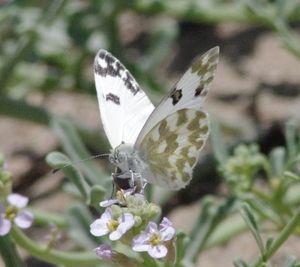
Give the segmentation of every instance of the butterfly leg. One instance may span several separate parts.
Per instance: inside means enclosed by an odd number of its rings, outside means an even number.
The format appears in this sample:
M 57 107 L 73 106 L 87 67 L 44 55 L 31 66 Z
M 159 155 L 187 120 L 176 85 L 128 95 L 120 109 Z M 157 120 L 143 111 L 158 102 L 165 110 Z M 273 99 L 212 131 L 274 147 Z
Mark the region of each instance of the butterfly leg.
M 110 198 L 112 199 L 116 193 L 117 189 L 115 181 L 115 173 L 112 173 L 113 180 L 114 182 L 112 184 L 112 188 L 111 197 Z

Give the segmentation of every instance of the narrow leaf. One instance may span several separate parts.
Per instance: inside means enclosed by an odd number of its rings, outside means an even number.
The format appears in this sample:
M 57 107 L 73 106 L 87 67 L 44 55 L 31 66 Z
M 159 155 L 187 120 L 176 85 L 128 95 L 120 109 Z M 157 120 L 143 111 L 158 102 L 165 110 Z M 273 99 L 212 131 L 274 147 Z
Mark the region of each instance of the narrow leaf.
M 260 235 L 258 227 L 254 216 L 252 211 L 251 210 L 250 206 L 246 203 L 242 203 L 240 206 L 240 211 L 243 218 L 247 224 L 255 239 L 262 255 L 264 255 L 264 247 L 262 239 Z

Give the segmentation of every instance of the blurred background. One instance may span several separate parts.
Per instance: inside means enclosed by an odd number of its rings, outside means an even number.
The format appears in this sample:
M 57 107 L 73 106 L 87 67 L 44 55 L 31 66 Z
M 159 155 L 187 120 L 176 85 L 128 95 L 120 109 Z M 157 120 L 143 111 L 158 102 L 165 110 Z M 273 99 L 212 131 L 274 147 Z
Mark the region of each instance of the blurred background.
M 63 193 L 61 189 L 66 180 L 63 175 L 49 173 L 52 169 L 45 163 L 45 157 L 50 151 L 63 149 L 72 154 L 52 118 L 66 119 L 76 130 L 91 154 L 107 153 L 110 149 L 100 121 L 93 77 L 93 62 L 96 52 L 101 48 L 107 49 L 119 59 L 128 68 L 155 105 L 183 73 L 194 57 L 215 46 L 220 46 L 220 61 L 214 82 L 204 107 L 220 126 L 222 142 L 229 148 L 243 142 L 257 142 L 264 153 L 268 153 L 274 146 L 284 145 L 283 126 L 287 120 L 294 119 L 299 124 L 300 114 L 300 3 L 296 0 L 163 0 L 64 1 L 60 0 L 46 1 L 9 1 L 1 0 L 0 8 L 0 152 L 4 155 L 8 169 L 13 175 L 15 191 L 30 196 L 33 206 L 55 212 L 64 210 L 72 200 L 68 195 Z M 207 194 L 225 194 L 214 160 L 210 141 L 202 155 L 191 185 L 187 188 L 173 195 L 163 207 L 178 228 L 190 229 L 185 217 L 190 216 L 192 222 L 198 209 L 197 200 Z M 199 259 L 199 266 L 229 266 L 236 255 L 249 259 L 258 252 L 250 234 L 244 234 L 224 246 L 209 250 Z M 299 254 L 300 241 L 291 239 L 287 246 L 290 253 Z M 110 170 L 106 160 L 99 160 L 95 163 L 100 165 L 108 180 Z M 29 266 L 50 266 L 29 258 Z M 285 253 L 284 248 L 276 257 L 279 263 Z M 42 235 L 37 229 L 33 234 L 37 236 Z

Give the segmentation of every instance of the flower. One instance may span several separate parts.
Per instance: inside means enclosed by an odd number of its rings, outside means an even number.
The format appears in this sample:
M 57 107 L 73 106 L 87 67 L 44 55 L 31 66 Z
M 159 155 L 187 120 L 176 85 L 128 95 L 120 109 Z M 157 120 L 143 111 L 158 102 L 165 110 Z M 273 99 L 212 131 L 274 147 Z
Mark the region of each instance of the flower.
M 158 228 L 156 223 L 150 221 L 147 226 L 145 231 L 144 231 L 133 239 L 132 250 L 139 252 L 148 252 L 149 255 L 154 258 L 162 258 L 166 256 L 168 251 L 167 247 L 165 243 L 173 238 L 175 234 L 175 230 L 172 226 L 172 223 L 168 219 L 164 217 Z
M 31 213 L 22 209 L 27 206 L 28 202 L 28 198 L 19 194 L 13 193 L 15 194 L 12 194 L 8 195 L 7 199 L 8 205 L 6 206 L 0 203 L 0 236 L 6 235 L 10 230 L 12 226 L 12 222 L 13 222 L 19 227 L 23 229 L 27 228 L 31 226 L 33 222 L 33 217 Z
M 96 248 L 94 250 L 96 253 L 96 255 L 105 260 L 111 261 L 113 258 L 114 253 L 113 252 L 111 246 L 106 244 L 101 244 L 103 245 L 100 245 Z
M 110 245 L 105 244 L 101 244 L 96 248 L 94 250 L 97 256 L 103 259 L 103 260 L 113 262 L 115 265 L 120 266 L 124 266 L 137 267 L 141 265 L 134 259 L 128 257 L 128 256 L 118 252 L 112 249 Z
M 105 235 L 109 233 L 109 238 L 112 240 L 117 240 L 121 238 L 130 228 L 132 228 L 135 222 L 133 215 L 130 213 L 123 213 L 116 221 L 112 216 L 112 212 L 111 208 L 107 208 L 100 218 L 94 221 L 90 226 L 90 231 L 92 235 L 97 236 L 101 236 Z

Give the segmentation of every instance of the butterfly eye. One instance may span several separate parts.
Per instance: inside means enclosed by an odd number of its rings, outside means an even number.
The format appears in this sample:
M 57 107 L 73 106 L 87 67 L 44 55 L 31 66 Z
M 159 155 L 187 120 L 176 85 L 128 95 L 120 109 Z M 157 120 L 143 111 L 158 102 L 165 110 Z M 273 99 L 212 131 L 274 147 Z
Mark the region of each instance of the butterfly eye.
M 109 160 L 111 163 L 115 163 L 116 161 L 116 159 L 114 158 L 116 158 L 114 154 L 110 154 L 109 156 Z
M 124 153 L 118 153 L 117 158 L 118 162 L 122 162 L 125 161 L 125 157 L 126 158 Z

